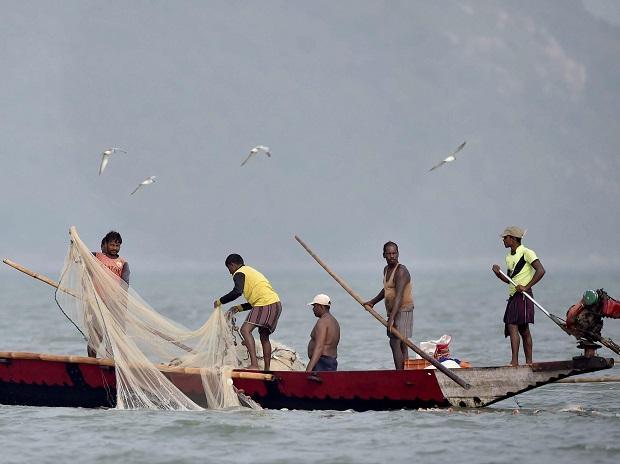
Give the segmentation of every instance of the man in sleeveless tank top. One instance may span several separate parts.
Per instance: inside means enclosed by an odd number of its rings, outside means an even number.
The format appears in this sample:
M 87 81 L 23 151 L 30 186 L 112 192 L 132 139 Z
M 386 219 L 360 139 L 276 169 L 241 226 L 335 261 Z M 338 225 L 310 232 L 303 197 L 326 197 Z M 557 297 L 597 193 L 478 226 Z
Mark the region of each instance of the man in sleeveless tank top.
M 128 287 L 129 283 L 130 271 L 128 262 L 119 256 L 122 240 L 121 234 L 115 231 L 109 231 L 103 238 L 101 242 L 101 252 L 93 252 L 93 254 L 101 263 L 105 267 L 111 271 L 116 276 L 119 283 L 123 281 Z M 88 357 L 97 357 L 97 347 L 101 344 L 102 338 L 100 331 L 95 327 L 88 333 L 89 341 L 87 347 Z
M 398 261 L 399 253 L 397 244 L 393 242 L 387 242 L 383 247 L 383 256 L 386 260 L 387 264 L 384 269 L 383 276 L 383 288 L 378 295 L 364 304 L 372 307 L 377 303 L 384 299 L 388 320 L 387 334 L 389 338 L 390 347 L 392 351 L 395 368 L 399 370 L 404 369 L 405 362 L 408 358 L 408 346 L 392 333 L 390 329 L 395 328 L 406 338 L 411 338 L 413 326 L 413 313 L 414 305 L 412 289 L 413 285 L 409 270 Z
M 500 267 L 496 264 L 492 266 L 492 270 L 498 278 L 509 285 L 509 295 L 504 316 L 505 336 L 510 338 L 512 359 L 509 365 L 518 366 L 520 336 L 523 341 L 523 347 L 526 364 L 532 364 L 533 343 L 528 324 L 534 324 L 534 305 L 532 301 L 524 296 L 525 291 L 533 297 L 532 288 L 545 274 L 545 269 L 534 251 L 523 246 L 521 242 L 525 232 L 517 226 L 511 226 L 506 228 L 501 235 L 505 248 L 510 248 L 510 252 L 506 255 L 507 275 L 515 282 L 516 287 L 510 284 L 509 280 L 500 274 Z
M 237 254 L 230 254 L 225 261 L 225 265 L 233 277 L 234 287 L 231 291 L 214 302 L 214 308 L 232 301 L 243 295 L 248 302 L 232 308 L 233 313 L 251 310 L 240 330 L 250 357 L 250 364 L 249 369 L 259 370 L 254 338 L 251 332 L 258 327 L 261 344 L 263 352 L 264 370 L 269 370 L 272 350 L 269 335 L 275 331 L 282 309 L 280 299 L 265 276 L 255 269 L 244 264 L 243 258 Z

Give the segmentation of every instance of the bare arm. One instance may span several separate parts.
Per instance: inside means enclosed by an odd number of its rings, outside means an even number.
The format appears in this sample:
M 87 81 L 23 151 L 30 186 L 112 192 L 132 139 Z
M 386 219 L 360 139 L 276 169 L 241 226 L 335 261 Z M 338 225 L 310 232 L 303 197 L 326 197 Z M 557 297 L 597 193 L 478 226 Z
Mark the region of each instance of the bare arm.
M 130 271 L 129 267 L 128 262 L 125 262 L 122 269 L 121 275 L 121 279 L 129 285 Z
M 410 281 L 410 273 L 405 267 L 401 265 L 397 270 L 394 281 L 395 281 L 395 286 L 396 294 L 393 307 L 388 320 L 388 326 L 387 330 L 389 335 L 391 333 L 391 329 L 394 325 L 394 322 L 396 317 L 400 311 L 405 287 Z
M 380 289 L 382 290 L 372 299 L 364 303 L 364 306 L 369 305 L 367 306 L 375 307 L 373 306 L 384 299 L 384 289 Z
M 531 263 L 535 271 L 535 273 L 531 280 L 528 284 L 524 286 L 520 285 L 517 285 L 516 290 L 518 292 L 528 291 L 538 282 L 542 279 L 546 272 L 541 262 L 538 259 Z
M 495 263 L 492 267 L 492 270 L 499 279 L 505 283 L 509 284 L 510 282 L 507 278 L 500 274 L 500 266 L 496 264 Z
M 324 347 L 327 336 L 327 325 L 324 320 L 320 319 L 317 322 L 314 333 L 314 349 L 310 360 L 306 368 L 306 372 L 311 372 L 314 368 L 318 362 L 323 352 Z

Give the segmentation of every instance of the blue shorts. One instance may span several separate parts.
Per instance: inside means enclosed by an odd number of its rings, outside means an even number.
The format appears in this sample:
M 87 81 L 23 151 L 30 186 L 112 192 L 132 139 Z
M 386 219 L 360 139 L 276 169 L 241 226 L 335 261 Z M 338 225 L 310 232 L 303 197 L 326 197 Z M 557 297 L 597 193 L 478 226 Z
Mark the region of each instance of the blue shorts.
M 313 370 L 314 371 L 336 371 L 337 369 L 338 363 L 336 358 L 322 355 L 319 359 Z

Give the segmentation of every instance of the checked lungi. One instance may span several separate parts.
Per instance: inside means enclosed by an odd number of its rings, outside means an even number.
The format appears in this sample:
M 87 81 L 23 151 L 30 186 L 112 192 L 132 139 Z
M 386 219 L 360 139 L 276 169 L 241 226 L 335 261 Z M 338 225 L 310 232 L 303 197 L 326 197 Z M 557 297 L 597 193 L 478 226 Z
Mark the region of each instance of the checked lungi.
M 278 301 L 269 305 L 253 307 L 246 319 L 245 322 L 260 327 L 268 329 L 270 334 L 275 331 L 282 309 L 281 302 Z

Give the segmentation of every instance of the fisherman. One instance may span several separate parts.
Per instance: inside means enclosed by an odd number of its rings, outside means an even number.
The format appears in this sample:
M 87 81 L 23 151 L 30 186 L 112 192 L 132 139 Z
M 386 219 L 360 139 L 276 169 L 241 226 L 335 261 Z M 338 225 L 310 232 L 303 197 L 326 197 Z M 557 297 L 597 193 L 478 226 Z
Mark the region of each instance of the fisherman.
M 520 336 L 522 338 L 526 364 L 532 364 L 533 343 L 528 324 L 534 324 L 534 303 L 525 296 L 524 292 L 533 297 L 531 288 L 545 276 L 545 269 L 534 251 L 525 247 L 521 242 L 525 232 L 520 227 L 512 226 L 506 228 L 500 236 L 505 248 L 510 248 L 510 253 L 506 254 L 507 275 L 515 282 L 516 286 L 512 285 L 507 278 L 500 274 L 500 266 L 496 264 L 492 266 L 492 270 L 498 278 L 509 285 L 509 295 L 503 320 L 505 325 L 504 336 L 510 338 L 512 357 L 510 365 L 519 366 L 518 358 L 519 354 Z
M 372 307 L 381 300 L 385 299 L 385 305 L 388 318 L 387 334 L 389 338 L 389 342 L 392 352 L 396 370 L 403 370 L 405 362 L 408 358 L 408 346 L 391 332 L 392 328 L 396 328 L 405 339 L 411 338 L 413 327 L 413 313 L 414 305 L 412 288 L 413 284 L 408 268 L 398 262 L 399 254 L 398 245 L 390 240 L 383 247 L 383 256 L 386 260 L 386 265 L 383 272 L 383 288 L 373 299 L 363 304 Z
M 101 242 L 101 252 L 92 252 L 95 257 L 100 261 L 102 265 L 113 273 L 119 282 L 124 282 L 125 289 L 129 285 L 130 269 L 127 261 L 119 256 L 122 240 L 121 234 L 115 231 L 109 231 L 103 238 Z M 91 316 L 91 323 L 87 324 L 89 329 L 89 339 L 87 347 L 87 352 L 89 357 L 97 357 L 97 347 L 102 341 L 101 330 Z
M 103 238 L 101 242 L 101 252 L 93 252 L 93 255 L 107 268 L 121 280 L 123 280 L 128 286 L 130 273 L 128 262 L 119 256 L 120 249 L 122 244 L 122 238 L 119 232 L 113 231 L 109 231 Z
M 314 314 L 318 319 L 310 335 L 311 339 L 308 345 L 308 352 L 309 362 L 306 368 L 307 372 L 316 371 L 336 371 L 338 366 L 337 357 L 337 348 L 340 338 L 340 327 L 338 322 L 334 316 L 330 313 L 331 302 L 329 296 L 322 294 L 317 294 L 308 306 L 312 306 Z
M 248 303 L 237 305 L 232 308 L 233 314 L 242 311 L 251 310 L 240 330 L 250 357 L 250 364 L 249 369 L 259 370 L 254 338 L 251 332 L 258 326 L 263 353 L 264 369 L 269 370 L 272 350 L 269 335 L 274 332 L 282 310 L 280 299 L 265 276 L 255 269 L 244 264 L 243 258 L 237 254 L 230 254 L 225 261 L 225 265 L 233 277 L 234 287 L 230 292 L 214 301 L 214 308 L 233 301 L 243 294 Z

